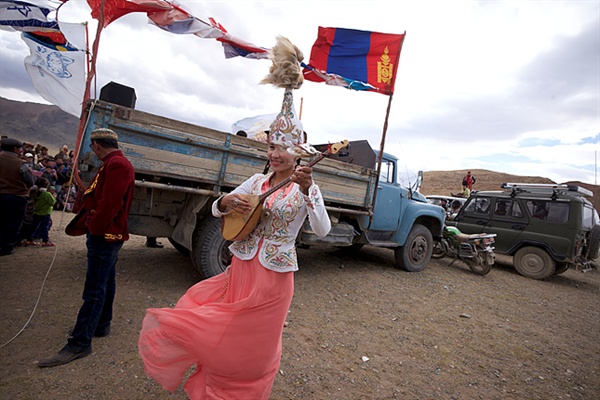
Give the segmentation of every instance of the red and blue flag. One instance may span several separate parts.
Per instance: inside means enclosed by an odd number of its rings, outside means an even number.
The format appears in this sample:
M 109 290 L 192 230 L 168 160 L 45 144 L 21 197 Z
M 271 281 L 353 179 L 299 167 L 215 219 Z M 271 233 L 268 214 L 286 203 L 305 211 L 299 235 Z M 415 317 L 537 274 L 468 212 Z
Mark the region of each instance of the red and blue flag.
M 375 91 L 389 95 L 393 93 L 399 58 L 405 34 L 393 34 L 338 28 L 331 28 L 319 27 L 317 39 L 312 48 L 309 64 L 305 68 L 303 72 L 306 79 L 316 82 L 324 82 L 328 84 L 345 87 L 349 89 Z

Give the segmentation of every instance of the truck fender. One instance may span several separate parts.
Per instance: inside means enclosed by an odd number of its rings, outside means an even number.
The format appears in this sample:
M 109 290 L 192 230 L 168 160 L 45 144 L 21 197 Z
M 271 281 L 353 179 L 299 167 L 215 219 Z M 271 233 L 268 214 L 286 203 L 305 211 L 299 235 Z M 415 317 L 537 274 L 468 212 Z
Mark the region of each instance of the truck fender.
M 185 202 L 180 215 L 174 228 L 170 239 L 189 250 L 192 251 L 193 233 L 197 224 L 201 224 L 202 220 L 199 216 L 199 212 L 207 203 L 212 204 L 212 201 L 208 202 L 215 199 L 207 196 L 193 194 L 188 194 L 186 197 Z
M 444 225 L 445 216 L 442 208 L 440 207 L 427 204 L 428 207 L 424 207 L 425 204 L 421 203 L 411 203 L 405 210 L 405 212 L 401 219 L 399 228 L 394 235 L 392 240 L 402 246 L 406 243 L 407 238 L 413 226 L 418 223 L 429 229 L 433 237 L 441 237 Z

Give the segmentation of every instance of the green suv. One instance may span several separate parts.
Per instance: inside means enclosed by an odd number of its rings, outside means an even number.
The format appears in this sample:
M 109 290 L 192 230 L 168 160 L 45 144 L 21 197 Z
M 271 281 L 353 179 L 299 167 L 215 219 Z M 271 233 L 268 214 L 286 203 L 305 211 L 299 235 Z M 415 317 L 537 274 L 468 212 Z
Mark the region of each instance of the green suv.
M 536 279 L 542 279 L 565 272 L 570 266 L 579 269 L 588 269 L 592 267 L 592 261 L 598 258 L 600 250 L 600 223 L 598 213 L 586 198 L 592 196 L 592 192 L 582 187 L 562 184 L 535 184 L 503 183 L 500 191 L 482 191 L 472 194 L 453 221 L 446 224 L 458 227 L 462 232 L 470 234 L 483 232 L 497 234 L 495 245 L 495 252 L 513 256 L 514 266 L 521 275 Z

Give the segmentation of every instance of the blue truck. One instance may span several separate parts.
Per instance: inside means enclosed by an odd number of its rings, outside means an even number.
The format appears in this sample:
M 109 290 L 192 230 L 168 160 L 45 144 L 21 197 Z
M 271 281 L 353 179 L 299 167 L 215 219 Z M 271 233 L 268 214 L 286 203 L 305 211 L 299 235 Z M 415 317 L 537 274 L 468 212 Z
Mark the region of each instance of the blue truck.
M 262 172 L 266 164 L 267 144 L 252 139 L 159 116 L 99 100 L 91 100 L 87 103 L 85 127 L 82 140 L 78 166 L 83 183 L 88 185 L 101 164 L 89 148 L 91 132 L 98 128 L 110 128 L 118 134 L 120 147 L 135 169 L 135 191 L 129 219 L 130 233 L 143 236 L 166 237 L 178 251 L 189 256 L 194 267 L 204 279 L 222 272 L 228 266 L 231 255 L 228 250 L 229 243 L 221 236 L 221 221 L 211 216 L 211 205 L 216 198 L 232 190 L 253 174 Z M 428 204 L 423 194 L 402 187 L 397 181 L 397 158 L 389 154 L 383 153 L 380 175 L 376 170 L 377 152 L 373 151 L 366 141 L 357 141 L 334 156 L 328 157 L 313 167 L 314 179 L 321 189 L 332 224 L 331 232 L 324 238 L 317 237 L 306 222 L 297 238 L 298 246 L 308 248 L 323 246 L 347 247 L 350 251 L 358 251 L 365 245 L 394 249 L 397 267 L 414 273 L 423 270 L 431 258 L 433 238 L 440 236 L 444 225 L 444 212 L 440 207 Z

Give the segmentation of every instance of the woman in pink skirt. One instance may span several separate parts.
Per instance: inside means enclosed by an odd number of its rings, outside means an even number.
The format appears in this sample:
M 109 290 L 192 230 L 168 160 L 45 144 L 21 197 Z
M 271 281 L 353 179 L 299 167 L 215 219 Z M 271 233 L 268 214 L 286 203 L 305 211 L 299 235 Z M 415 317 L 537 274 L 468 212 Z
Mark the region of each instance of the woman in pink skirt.
M 243 215 L 252 209 L 245 195 L 263 193 L 290 177 L 292 181 L 266 198 L 261 217 L 256 227 L 246 238 L 234 242 L 230 247 L 233 257 L 232 263 L 222 274 L 196 284 L 180 299 L 174 308 L 148 309 L 145 317 L 139 341 L 139 349 L 147 374 L 159 382 L 165 390 L 176 391 L 190 367 L 195 366 L 195 371 L 187 380 L 184 387 L 191 399 L 261 400 L 268 399 L 279 367 L 282 349 L 282 331 L 294 291 L 293 272 L 298 269 L 295 245 L 295 239 L 307 216 L 313 231 L 320 236 L 326 236 L 331 227 L 320 190 L 312 181 L 312 169 L 308 167 L 295 167 L 296 156 L 294 150 L 305 140 L 300 121 L 295 118 L 291 90 L 286 90 L 282 111 L 270 127 L 268 156 L 272 173 L 254 175 L 229 194 L 221 197 L 211 205 L 214 217 L 220 217 L 232 211 Z

